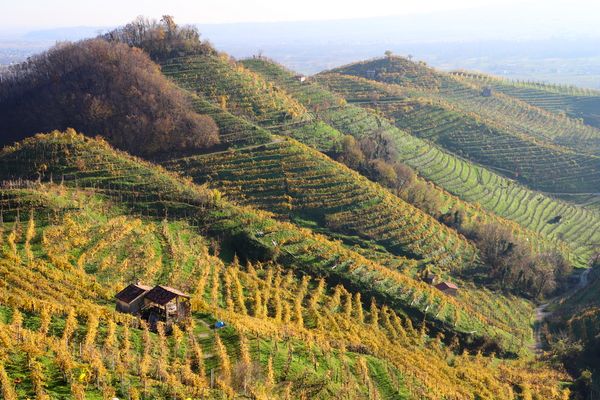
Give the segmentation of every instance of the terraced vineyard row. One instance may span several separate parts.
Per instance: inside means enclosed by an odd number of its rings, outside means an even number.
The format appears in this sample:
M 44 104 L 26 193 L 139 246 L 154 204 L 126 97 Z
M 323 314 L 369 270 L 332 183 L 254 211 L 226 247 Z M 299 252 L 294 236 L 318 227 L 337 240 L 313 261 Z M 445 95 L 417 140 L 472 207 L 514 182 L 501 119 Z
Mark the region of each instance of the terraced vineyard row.
M 257 121 L 267 125 L 278 125 L 290 120 L 297 119 L 306 113 L 304 107 L 281 92 L 271 84 L 265 81 L 259 76 L 246 69 L 240 64 L 230 60 L 225 56 L 212 56 L 185 57 L 172 59 L 162 64 L 162 72 L 177 83 L 181 87 L 194 93 L 198 93 L 221 106 L 221 108 Z
M 430 143 L 407 133 L 390 124 L 387 120 L 359 107 L 349 105 L 326 108 L 327 104 L 339 105 L 334 95 L 316 83 L 300 85 L 294 82 L 292 73 L 275 64 L 252 60 L 246 60 L 243 64 L 283 87 L 286 91 L 305 104 L 322 104 L 321 118 L 340 131 L 358 137 L 383 130 L 391 135 L 396 141 L 399 159 L 414 168 L 424 177 L 464 200 L 480 204 L 484 208 L 549 238 L 563 240 L 570 244 L 581 258 L 581 263 L 586 263 L 591 251 L 590 244 L 600 241 L 600 217 L 596 212 L 584 209 L 530 190 L 483 168 L 444 151 Z M 528 207 L 520 207 L 526 203 Z
M 497 91 L 522 100 L 528 103 L 555 113 L 567 115 L 572 118 L 581 119 L 587 124 L 600 129 L 600 114 L 598 110 L 600 103 L 600 93 L 596 90 L 542 83 L 514 81 L 494 77 L 490 75 L 462 72 L 456 72 L 452 75 L 469 80 L 477 84 L 486 85 Z
M 249 204 L 285 215 L 291 214 L 309 218 L 322 223 L 333 231 L 361 236 L 378 242 L 394 253 L 421 258 L 447 268 L 458 268 L 470 264 L 475 259 L 475 249 L 463 238 L 447 227 L 354 172 L 332 161 L 316 151 L 288 138 L 262 147 L 186 158 L 166 166 L 191 175 L 200 183 L 212 182 L 231 199 L 244 204 Z
M 271 135 L 268 131 L 237 117 L 199 96 L 195 96 L 193 100 L 193 104 L 196 111 L 201 114 L 210 115 L 213 119 L 219 128 L 219 136 L 222 143 L 228 146 L 238 147 L 266 143 L 272 140 Z
M 399 98 L 398 92 L 389 89 L 384 85 L 361 78 L 336 74 L 326 74 L 319 77 L 319 81 L 338 93 L 343 93 L 352 102 L 367 99 L 370 93 L 386 96 L 375 102 L 371 101 L 361 102 L 364 106 L 377 109 L 387 117 L 393 120 L 398 127 L 417 136 L 433 141 L 452 152 L 489 167 L 510 178 L 515 178 L 527 186 L 546 192 L 573 193 L 581 192 L 594 193 L 600 185 L 600 157 L 578 154 L 566 149 L 540 142 L 519 133 L 510 131 L 492 121 L 488 121 L 472 114 L 465 114 L 456 110 L 453 106 L 439 99 L 415 97 L 405 92 L 405 98 Z
M 100 399 L 110 397 L 154 398 L 195 396 L 203 398 L 221 398 L 225 394 L 253 392 L 307 396 L 306 387 L 289 383 L 323 380 L 326 390 L 367 398 L 376 394 L 396 399 L 409 398 L 437 399 L 441 396 L 468 398 L 475 394 L 512 399 L 513 390 L 530 391 L 558 400 L 562 393 L 555 384 L 562 374 L 532 364 L 498 360 L 491 364 L 482 355 L 456 354 L 438 338 L 428 338 L 403 315 L 341 285 L 328 286 L 323 279 L 312 279 L 307 275 L 297 277 L 273 264 L 240 266 L 235 260 L 227 265 L 209 253 L 202 238 L 191 232 L 177 232 L 198 245 L 172 248 L 167 257 L 177 260 L 195 254 L 192 296 L 193 317 L 184 326 L 174 327 L 170 336 L 159 323 L 156 334 L 134 317 L 113 312 L 110 300 L 115 291 L 106 289 L 122 275 L 136 270 L 123 261 L 123 269 L 106 276 L 101 285 L 72 261 L 59 266 L 48 256 L 60 249 L 67 255 L 93 260 L 99 255 L 88 244 L 114 239 L 114 233 L 129 229 L 128 217 L 116 216 L 123 221 L 117 225 L 105 220 L 95 207 L 112 207 L 84 199 L 95 194 L 52 185 L 39 185 L 34 191 L 62 196 L 81 207 L 50 226 L 30 219 L 25 235 L 10 233 L 0 261 L 0 273 L 7 284 L 0 287 L 0 390 L 6 400 L 32 396 L 40 398 L 59 397 L 71 392 L 75 399 Z M 510 318 L 528 316 L 531 307 L 514 302 Z M 207 329 L 216 319 L 228 321 L 229 327 L 217 331 Z M 142 239 L 131 246 L 132 254 L 140 247 L 154 247 L 153 242 Z M 12 222 L 1 225 L 3 231 L 20 232 L 18 225 Z M 453 313 L 449 304 L 440 309 L 431 304 L 442 314 Z M 33 242 L 36 256 L 30 258 L 27 248 Z M 478 382 L 483 379 L 498 382 L 483 387 Z M 95 219 L 96 227 L 92 228 L 88 218 Z M 428 301 L 425 295 L 413 301 Z M 8 189 L 7 197 L 18 197 Z M 144 220 L 142 224 L 154 224 L 158 222 Z M 66 284 L 70 290 L 59 290 Z M 23 289 L 29 295 L 19 296 Z
M 464 113 L 474 113 L 510 130 L 517 131 L 541 141 L 564 145 L 577 150 L 582 153 L 593 152 L 600 148 L 600 130 L 570 118 L 553 113 L 501 93 L 492 93 L 488 96 L 482 95 L 485 85 L 459 76 L 436 71 L 424 66 L 420 66 L 421 82 L 417 77 L 405 83 L 405 72 L 413 68 L 413 62 L 399 57 L 393 57 L 367 62 L 354 64 L 332 70 L 332 72 L 368 78 L 395 86 L 410 92 L 412 97 L 419 97 L 445 100 Z M 434 76 L 435 85 L 429 85 Z

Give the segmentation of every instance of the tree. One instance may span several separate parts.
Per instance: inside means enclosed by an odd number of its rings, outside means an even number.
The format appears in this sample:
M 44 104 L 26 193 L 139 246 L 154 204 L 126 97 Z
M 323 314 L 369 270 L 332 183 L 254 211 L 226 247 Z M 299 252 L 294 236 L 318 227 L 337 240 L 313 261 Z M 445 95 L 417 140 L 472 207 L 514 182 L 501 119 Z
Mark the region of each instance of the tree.
M 193 109 L 189 96 L 161 74 L 160 69 L 143 51 L 118 42 L 110 42 L 100 39 L 92 39 L 74 43 L 61 43 L 45 52 L 32 57 L 25 63 L 11 66 L 0 80 L 0 117 L 3 127 L 3 144 L 13 142 L 35 133 L 72 128 L 90 135 L 101 135 L 116 147 L 137 155 L 148 156 L 171 152 L 186 151 L 207 147 L 218 143 L 218 129 L 211 117 L 197 114 Z
M 158 60 L 186 55 L 216 54 L 216 50 L 207 42 L 200 41 L 200 34 L 195 26 L 178 26 L 175 22 L 173 17 L 169 15 L 164 15 L 160 21 L 152 20 L 141 16 L 128 24 L 102 35 L 101 38 L 113 42 L 118 42 L 123 43 L 129 46 L 141 48 L 150 55 L 151 59 Z
M 360 168 L 365 161 L 365 156 L 362 151 L 358 143 L 353 136 L 347 135 L 342 138 L 341 144 L 341 153 L 338 157 L 338 161 L 343 163 L 352 169 L 356 169 Z
M 7 374 L 3 364 L 0 362 L 0 393 L 2 394 L 2 398 L 6 400 L 17 400 L 17 395 L 14 389 L 11 381 Z

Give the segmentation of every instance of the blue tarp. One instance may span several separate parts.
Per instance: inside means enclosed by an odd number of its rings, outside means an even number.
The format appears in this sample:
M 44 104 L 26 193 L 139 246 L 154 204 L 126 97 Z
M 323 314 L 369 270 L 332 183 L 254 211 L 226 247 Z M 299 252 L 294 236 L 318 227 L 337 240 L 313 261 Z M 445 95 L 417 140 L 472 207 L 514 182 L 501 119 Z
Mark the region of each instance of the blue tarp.
M 215 328 L 217 329 L 225 327 L 225 322 L 221 321 L 217 321 L 215 324 Z

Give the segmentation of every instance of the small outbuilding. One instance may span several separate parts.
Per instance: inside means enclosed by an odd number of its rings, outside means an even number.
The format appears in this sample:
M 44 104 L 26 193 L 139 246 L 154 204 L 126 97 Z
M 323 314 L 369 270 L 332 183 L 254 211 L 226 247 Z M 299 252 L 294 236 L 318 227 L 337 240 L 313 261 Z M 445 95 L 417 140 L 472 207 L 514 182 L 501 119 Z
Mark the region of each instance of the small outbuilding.
M 151 325 L 158 321 L 163 321 L 168 325 L 173 322 L 178 322 L 188 317 L 190 312 L 189 295 L 178 290 L 167 286 L 158 285 L 145 294 L 144 299 L 144 305 L 143 309 L 146 316 Z
M 446 294 L 453 296 L 457 295 L 459 287 L 453 283 L 448 281 L 444 281 L 434 286 L 438 289 Z
M 302 75 L 296 75 L 295 78 L 297 80 L 301 83 L 304 83 L 306 80 L 307 79 L 306 76 Z
M 149 292 L 152 288 L 144 285 L 138 282 L 139 283 L 130 284 L 122 290 L 115 296 L 116 300 L 116 310 L 120 312 L 134 314 L 140 313 L 144 305 L 144 295 Z
M 428 273 L 423 279 L 425 282 L 431 285 L 435 285 L 439 280 L 438 276 L 437 275 L 432 273 Z

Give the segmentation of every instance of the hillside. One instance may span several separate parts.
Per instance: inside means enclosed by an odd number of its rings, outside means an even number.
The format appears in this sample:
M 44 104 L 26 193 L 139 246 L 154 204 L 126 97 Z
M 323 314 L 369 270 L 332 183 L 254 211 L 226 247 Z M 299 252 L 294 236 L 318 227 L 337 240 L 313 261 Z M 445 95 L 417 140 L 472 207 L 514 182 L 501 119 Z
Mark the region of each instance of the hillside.
M 342 98 L 327 94 L 321 101 L 308 98 L 293 99 L 299 92 L 293 88 L 297 86 L 309 91 L 317 87 L 311 84 L 300 82 L 297 75 L 285 72 L 288 80 L 285 84 L 261 75 L 250 71 L 254 66 L 264 64 L 264 60 L 248 60 L 242 62 L 247 68 L 224 57 L 195 56 L 163 61 L 163 69 L 170 78 L 179 85 L 197 94 L 196 104 L 202 104 L 198 111 L 212 116 L 218 122 L 222 143 L 229 143 L 236 148 L 257 144 L 255 137 L 260 136 L 260 143 L 268 143 L 274 139 L 268 139 L 264 129 L 260 125 L 272 132 L 295 138 L 301 142 L 328 154 L 339 145 L 345 135 L 323 120 L 319 115 L 321 108 L 339 106 L 343 106 L 351 116 L 353 108 L 342 104 Z M 524 229 L 517 224 L 492 214 L 478 206 L 467 203 L 438 187 L 428 185 L 441 205 L 433 212 L 438 215 L 457 210 L 465 213 L 463 228 L 468 230 L 480 223 L 496 223 L 507 226 L 520 237 L 524 238 L 541 251 L 556 248 L 557 243 L 532 231 Z M 262 100 L 261 112 L 256 113 L 247 107 L 243 113 L 241 103 L 253 103 L 251 98 L 262 95 L 255 90 L 257 86 L 272 88 L 280 97 L 288 99 L 282 103 L 297 104 L 299 100 L 305 104 L 305 110 L 294 118 L 288 117 L 283 124 L 263 119 L 261 115 L 272 115 L 280 112 L 275 103 Z M 563 243 L 557 245 L 566 255 L 570 252 Z M 231 126 L 235 127 L 235 133 L 223 135 L 223 132 L 231 132 Z M 260 207 L 260 196 L 253 201 Z M 317 88 L 317 95 L 322 95 L 323 89 Z M 224 105 L 219 99 L 231 99 Z M 247 186 L 241 185 L 241 191 L 247 190 Z M 254 153 L 259 153 L 261 149 L 253 148 Z M 250 124 L 244 118 L 251 120 L 255 124 Z M 179 169 L 185 174 L 185 167 Z M 188 66 L 183 70 L 182 65 Z M 233 116 L 230 111 L 238 115 Z
M 457 108 L 453 103 L 439 97 L 419 92 L 408 93 L 401 88 L 345 75 L 327 74 L 318 79 L 336 92 L 342 94 L 349 102 L 377 110 L 394 122 L 397 127 L 421 138 L 431 141 L 452 152 L 471 161 L 484 165 L 499 174 L 506 176 L 534 189 L 559 195 L 566 193 L 594 193 L 598 186 L 600 161 L 598 157 L 580 153 L 538 140 L 519 130 L 512 129 L 505 124 L 481 116 L 473 110 L 466 112 Z
M 594 98 L 595 92 L 538 85 L 550 97 L 514 89 L 519 85 L 463 73 L 441 73 L 423 63 L 392 56 L 356 63 L 305 78 L 259 55 L 240 62 L 217 50 L 192 26 L 180 26 L 167 14 L 159 22 L 142 17 L 91 40 L 61 44 L 0 76 L 0 119 L 10 128 L 5 140 L 23 139 L 0 149 L 0 398 L 72 399 L 326 399 L 581 400 L 591 392 L 597 364 L 597 268 L 572 270 L 594 264 L 600 233 L 599 197 L 596 192 L 600 179 L 600 129 L 575 116 L 573 96 Z
M 574 148 L 581 152 L 597 149 L 600 138 L 600 130 L 577 121 L 531 105 L 517 98 L 491 91 L 490 95 L 484 95 L 483 90 L 486 85 L 463 79 L 459 76 L 434 70 L 423 63 L 416 63 L 401 57 L 393 56 L 379 59 L 364 61 L 337 68 L 329 72 L 361 77 L 411 90 L 448 101 L 463 112 L 473 111 L 483 118 L 487 118 L 511 129 L 522 132 L 535 139 Z
M 476 259 L 475 250 L 465 239 L 427 215 L 357 174 L 298 142 L 275 137 L 273 142 L 260 146 L 181 159 L 166 165 L 170 169 L 175 169 L 192 177 L 199 183 L 209 182 L 237 203 L 248 204 L 288 217 L 308 220 L 334 232 L 362 237 L 383 246 L 392 253 L 431 262 L 444 269 L 465 268 Z
M 13 179 L 2 191 L 3 227 L 3 279 L 0 322 L 7 326 L 0 337 L 11 350 L 0 353 L 0 382 L 5 394 L 31 395 L 85 392 L 90 399 L 109 395 L 188 396 L 203 392 L 217 398 L 220 391 L 250 392 L 267 396 L 305 396 L 326 398 L 332 393 L 352 393 L 355 398 L 368 398 L 368 392 L 387 398 L 513 398 L 514 391 L 556 399 L 562 395 L 556 385 L 558 374 L 521 361 L 489 361 L 483 356 L 455 355 L 447 345 L 412 332 L 424 315 L 432 334 L 441 328 L 449 340 L 453 331 L 460 346 L 469 345 L 461 331 L 476 330 L 485 319 L 487 332 L 497 322 L 482 316 L 476 303 L 447 297 L 403 275 L 395 273 L 337 244 L 293 225 L 272 220 L 267 214 L 227 204 L 216 192 L 202 188 L 150 164 L 115 151 L 103 143 L 71 133 L 35 137 L 1 152 L 2 180 Z M 170 337 L 148 332 L 129 317 L 113 313 L 111 297 L 131 275 L 141 277 L 147 282 L 177 285 L 193 293 L 194 323 Z M 56 302 L 56 290 L 63 294 L 66 282 L 91 282 L 73 287 L 67 300 Z M 216 319 L 225 319 L 231 326 L 215 333 L 205 327 Z M 209 370 L 217 368 L 216 389 L 210 390 Z M 255 266 L 239 267 L 231 250 Z M 361 307 L 372 295 L 380 306 Z M 278 256 L 266 259 L 275 249 L 267 244 L 277 240 Z M 15 180 L 38 177 L 47 184 Z M 514 320 L 503 329 L 513 329 L 524 324 Z M 452 325 L 440 322 L 455 315 Z M 515 307 L 505 317 L 515 318 Z M 31 223 L 24 221 L 33 208 Z M 303 271 L 298 277 L 285 271 Z M 35 275 L 37 290 L 30 290 Z M 526 307 L 524 317 L 532 310 Z
M 586 263 L 591 251 L 589 244 L 598 240 L 598 230 L 592 227 L 600 222 L 596 212 L 584 209 L 528 189 L 481 166 L 472 163 L 440 148 L 427 141 L 408 134 L 393 125 L 387 120 L 370 111 L 350 104 L 346 105 L 340 102 L 340 98 L 317 83 L 311 82 L 301 84 L 295 79 L 293 73 L 271 62 L 253 59 L 244 61 L 244 65 L 282 87 L 292 96 L 302 103 L 310 106 L 313 112 L 321 119 L 345 134 L 350 134 L 358 138 L 370 135 L 380 135 L 382 131 L 393 140 L 398 159 L 416 170 L 422 176 L 459 198 L 477 205 L 500 216 L 516 222 L 525 228 L 537 232 L 550 239 L 559 239 L 569 243 L 580 256 L 582 263 Z M 560 216 L 559 223 L 552 223 L 556 216 Z
M 452 74 L 471 81 L 477 84 L 486 85 L 497 91 L 522 100 L 533 105 L 558 114 L 565 114 L 574 119 L 580 119 L 587 124 L 600 129 L 600 116 L 598 110 L 600 103 L 600 94 L 597 90 L 583 89 L 575 87 L 533 82 L 514 81 L 498 78 L 485 74 L 457 71 Z
M 426 83 L 432 74 L 437 78 L 437 86 L 432 88 L 404 83 L 401 72 L 408 60 L 390 58 L 341 68 L 333 71 L 344 76 L 334 76 L 327 80 L 332 89 L 344 95 L 348 100 L 372 103 L 401 128 L 440 144 L 444 148 L 491 168 L 532 188 L 551 193 L 592 193 L 596 191 L 600 159 L 595 155 L 600 134 L 600 130 L 586 126 L 574 120 L 552 114 L 514 98 L 492 91 L 487 95 L 483 92 L 490 89 L 484 85 L 478 86 L 455 75 L 449 75 L 426 69 L 421 80 Z M 372 76 L 372 80 L 363 81 L 343 78 L 347 76 L 366 78 L 367 70 Z M 369 84 L 369 81 L 381 82 L 383 84 Z

